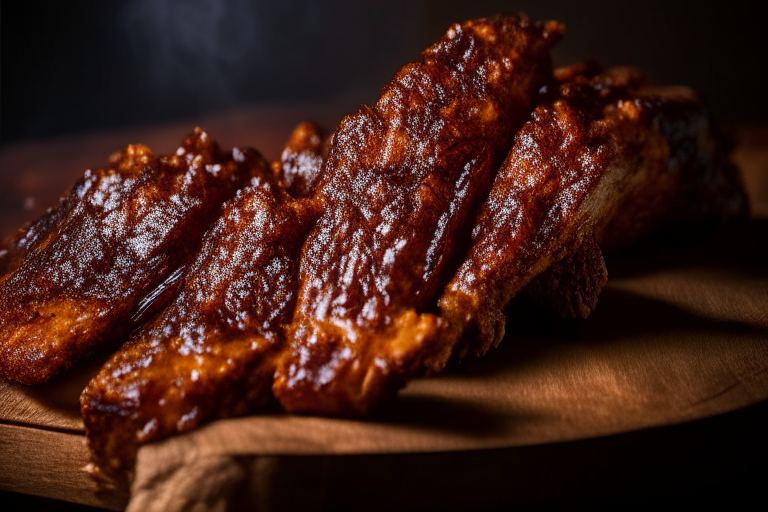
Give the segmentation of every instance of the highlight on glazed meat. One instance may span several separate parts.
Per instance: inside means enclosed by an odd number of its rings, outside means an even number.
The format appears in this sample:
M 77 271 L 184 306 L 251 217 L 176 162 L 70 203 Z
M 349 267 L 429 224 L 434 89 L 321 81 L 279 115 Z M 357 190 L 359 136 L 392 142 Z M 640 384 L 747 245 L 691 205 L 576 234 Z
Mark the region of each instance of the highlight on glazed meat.
M 580 75 L 577 70 L 562 70 L 561 75 L 571 75 L 532 114 L 530 120 L 518 131 L 513 145 L 477 218 L 470 250 L 440 300 L 441 315 L 459 331 L 461 339 L 455 350 L 459 358 L 470 352 L 479 356 L 500 342 L 505 330 L 504 308 L 527 286 L 534 301 L 568 316 L 586 317 L 596 304 L 597 297 L 607 277 L 600 247 L 614 248 L 630 243 L 669 223 L 692 222 L 722 219 L 744 214 L 748 206 L 735 169 L 712 128 L 708 114 L 697 94 L 684 87 L 643 87 L 640 72 L 617 67 L 597 76 Z
M 563 27 L 555 22 L 533 23 L 524 18 L 500 17 L 455 24 L 440 41 L 423 52 L 421 60 L 401 67 L 373 107 L 364 106 L 343 120 L 331 138 L 328 155 L 314 197 L 322 212 L 302 249 L 297 307 L 289 333 L 289 348 L 278 365 L 274 391 L 285 411 L 351 415 L 364 413 L 383 397 L 397 390 L 414 374 L 442 368 L 451 352 L 442 342 L 440 318 L 428 311 L 449 275 L 452 259 L 459 254 L 461 234 L 471 229 L 473 208 L 485 195 L 515 131 L 524 121 L 540 88 L 551 79 L 549 48 L 559 38 Z
M 322 164 L 327 152 L 328 140 L 323 129 L 313 122 L 303 122 L 298 125 L 292 133 L 279 161 L 273 162 L 272 166 L 275 177 L 290 195 L 296 198 L 307 197 L 311 196 L 320 175 Z
M 272 182 L 268 165 L 264 162 L 258 167 L 261 172 L 224 207 L 222 215 L 205 237 L 201 249 L 185 274 L 180 291 L 164 311 L 141 329 L 108 361 L 101 371 L 87 386 L 81 397 L 81 407 L 93 460 L 110 475 L 131 469 L 138 445 L 190 429 L 214 419 L 254 412 L 270 402 L 275 356 L 282 347 L 285 329 L 290 322 L 295 302 L 298 254 L 311 218 L 307 203 L 294 200 Z
M 218 214 L 222 202 L 231 196 L 250 176 L 249 161 L 222 152 L 200 129 L 186 139 L 173 156 L 157 157 L 144 145 L 132 145 L 112 156 L 109 168 L 88 170 L 56 207 L 8 241 L 4 259 L 6 272 L 0 279 L 0 376 L 27 384 L 42 383 L 106 341 L 113 341 L 156 309 L 173 287 L 179 271 L 198 248 L 200 238 Z

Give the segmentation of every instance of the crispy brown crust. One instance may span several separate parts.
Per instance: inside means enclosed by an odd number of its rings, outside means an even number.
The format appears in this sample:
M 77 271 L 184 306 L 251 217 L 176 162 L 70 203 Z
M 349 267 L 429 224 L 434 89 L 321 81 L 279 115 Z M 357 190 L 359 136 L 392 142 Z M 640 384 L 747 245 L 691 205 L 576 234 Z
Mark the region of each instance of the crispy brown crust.
M 540 87 L 552 78 L 548 50 L 562 32 L 562 26 L 554 22 L 539 24 L 512 17 L 497 17 L 454 25 L 443 39 L 425 51 L 420 61 L 404 66 L 383 91 L 377 103 L 345 118 L 334 134 L 315 197 L 323 211 L 302 252 L 299 300 L 289 335 L 290 349 L 279 364 L 274 392 L 287 411 L 332 414 L 362 414 L 418 372 L 441 369 L 451 350 L 443 344 L 439 317 L 427 312 L 450 272 L 461 236 L 471 225 L 473 207 L 484 197 L 515 130 L 524 120 Z
M 109 168 L 94 171 L 89 170 L 57 207 L 17 235 L 16 252 L 21 260 L 13 271 L 0 278 L 0 376 L 28 384 L 43 382 L 108 340 L 115 340 L 132 325 L 132 317 L 141 305 L 149 314 L 155 306 L 151 300 L 142 300 L 156 287 L 163 284 L 197 249 L 200 238 L 218 212 L 221 205 L 249 175 L 248 168 L 220 151 L 202 130 L 197 129 L 173 156 L 157 158 L 146 146 L 132 145 L 112 157 Z
M 114 475 L 131 468 L 138 445 L 192 429 L 213 419 L 252 412 L 270 403 L 275 354 L 282 348 L 284 327 L 290 322 L 295 302 L 298 253 L 311 217 L 307 204 L 292 200 L 271 181 L 268 165 L 262 161 L 258 166 L 260 176 L 226 205 L 222 215 L 205 238 L 201 249 L 186 275 L 180 292 L 162 313 L 133 337 L 104 367 L 89 384 L 81 396 L 81 407 L 93 460 L 109 474 Z
M 599 265 L 585 269 L 583 260 L 602 260 L 592 250 L 580 255 L 579 250 L 591 247 L 591 239 L 610 247 L 632 242 L 670 221 L 691 221 L 726 218 L 744 213 L 747 203 L 735 172 L 710 125 L 708 114 L 697 95 L 685 88 L 666 89 L 641 87 L 638 73 L 620 68 L 592 77 L 569 72 L 557 74 L 568 79 L 553 92 L 553 98 L 539 106 L 516 136 L 513 146 L 478 217 L 469 254 L 439 302 L 442 316 L 462 334 L 455 353 L 460 357 L 470 353 L 480 356 L 502 339 L 506 321 L 503 311 L 512 299 L 538 275 L 545 274 L 533 284 L 532 293 L 537 302 L 550 305 L 566 316 L 585 316 L 593 308 L 603 282 Z M 691 204 L 690 197 L 700 196 L 703 204 Z M 567 285 L 555 291 L 556 282 Z

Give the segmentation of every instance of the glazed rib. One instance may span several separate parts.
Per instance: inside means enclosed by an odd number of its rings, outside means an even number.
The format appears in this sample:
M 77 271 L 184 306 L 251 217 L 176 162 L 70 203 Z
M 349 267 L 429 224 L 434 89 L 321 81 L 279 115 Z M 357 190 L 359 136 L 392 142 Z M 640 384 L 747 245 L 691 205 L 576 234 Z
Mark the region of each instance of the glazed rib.
M 110 167 L 96 171 L 88 170 L 58 206 L 21 232 L 11 242 L 7 267 L 10 271 L 0 278 L 0 376 L 28 384 L 43 382 L 108 340 L 114 340 L 155 309 L 173 286 L 177 271 L 198 248 L 200 238 L 218 213 L 221 206 L 250 175 L 249 162 L 223 154 L 202 130 L 197 129 L 171 157 L 157 157 L 145 146 L 133 144 L 111 158 Z
M 600 248 L 610 248 L 628 244 L 668 223 L 722 219 L 745 213 L 747 205 L 735 168 L 730 163 L 700 98 L 690 89 L 643 87 L 632 69 L 614 69 L 595 77 L 575 76 L 559 86 L 552 99 L 540 105 L 517 134 L 513 146 L 480 212 L 472 236 L 472 247 L 439 303 L 442 316 L 461 333 L 456 353 L 460 358 L 467 354 L 482 355 L 503 338 L 506 319 L 503 313 L 510 300 L 527 286 L 535 301 L 557 310 L 565 316 L 587 316 L 607 278 Z
M 93 460 L 110 475 L 132 468 L 138 445 L 189 430 L 214 419 L 253 412 L 271 402 L 275 355 L 282 349 L 285 327 L 290 322 L 295 302 L 298 253 L 313 215 L 305 202 L 294 201 L 272 182 L 268 164 L 261 160 L 259 177 L 226 204 L 222 215 L 205 238 L 202 247 L 185 275 L 180 292 L 159 316 L 134 335 L 89 384 L 81 396 L 81 407 Z
M 443 39 L 425 51 L 420 61 L 404 66 L 383 91 L 377 103 L 345 118 L 333 135 L 314 198 L 322 212 L 302 251 L 298 303 L 289 334 L 289 348 L 278 367 L 274 391 L 286 411 L 331 414 L 361 414 L 418 372 L 441 369 L 451 352 L 441 335 L 441 319 L 428 311 L 451 272 L 463 235 L 471 227 L 473 210 L 484 197 L 515 132 L 530 112 L 537 90 L 552 77 L 548 50 L 562 32 L 562 26 L 554 22 L 539 24 L 512 17 L 497 17 L 454 25 Z

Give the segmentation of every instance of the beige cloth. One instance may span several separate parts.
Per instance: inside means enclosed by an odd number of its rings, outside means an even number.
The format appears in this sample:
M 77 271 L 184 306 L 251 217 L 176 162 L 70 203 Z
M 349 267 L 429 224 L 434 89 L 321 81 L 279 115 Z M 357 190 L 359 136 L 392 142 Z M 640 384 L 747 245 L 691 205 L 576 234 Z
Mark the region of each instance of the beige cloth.
M 737 409 L 768 399 L 768 190 L 768 159 L 764 150 L 743 160 L 756 217 L 686 241 L 655 243 L 608 259 L 609 281 L 592 316 L 585 321 L 562 322 L 534 311 L 520 299 L 511 306 L 506 340 L 484 358 L 450 367 L 444 374 L 412 382 L 393 403 L 367 421 L 272 414 L 217 422 L 194 432 L 141 448 L 128 511 L 177 510 L 223 510 L 240 506 L 268 510 L 278 503 L 285 509 L 301 493 L 303 506 L 328 504 L 328 482 L 344 472 L 330 469 L 339 460 L 353 461 L 346 466 L 364 471 L 392 461 L 392 454 L 435 454 L 429 467 L 439 475 L 444 460 L 437 452 L 469 453 L 480 449 L 516 447 L 591 438 L 690 421 Z M 379 454 L 377 458 L 349 458 L 356 454 Z

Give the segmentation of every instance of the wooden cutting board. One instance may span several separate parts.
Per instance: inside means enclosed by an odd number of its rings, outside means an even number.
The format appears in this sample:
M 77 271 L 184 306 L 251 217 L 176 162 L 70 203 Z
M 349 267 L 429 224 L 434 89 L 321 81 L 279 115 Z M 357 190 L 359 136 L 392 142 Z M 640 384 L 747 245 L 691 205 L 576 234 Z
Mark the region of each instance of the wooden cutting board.
M 368 422 L 274 415 L 218 422 L 193 433 L 147 447 L 140 454 L 140 476 L 150 482 L 153 468 L 196 456 L 323 455 L 462 451 L 571 441 L 684 422 L 738 409 L 768 398 L 768 128 L 742 126 L 736 158 L 743 171 L 753 207 L 753 219 L 685 243 L 649 246 L 609 259 L 610 281 L 593 316 L 583 322 L 557 324 L 524 309 L 510 314 L 514 334 L 485 359 L 449 369 L 443 376 L 413 382 L 396 402 Z M 120 510 L 128 503 L 128 495 L 114 489 L 99 489 L 85 469 L 88 462 L 78 404 L 79 393 L 107 355 L 98 355 L 46 384 L 31 387 L 0 381 L 0 489 Z M 173 126 L 19 144 L 0 149 L 0 229 L 5 235 L 26 220 L 40 213 L 90 165 L 97 165 L 128 142 L 142 142 L 162 152 L 170 152 L 189 127 Z M 207 120 L 203 125 L 224 147 L 247 143 L 262 148 L 268 157 L 276 157 L 301 109 L 262 108 Z M 333 125 L 331 110 L 315 110 L 314 117 Z

